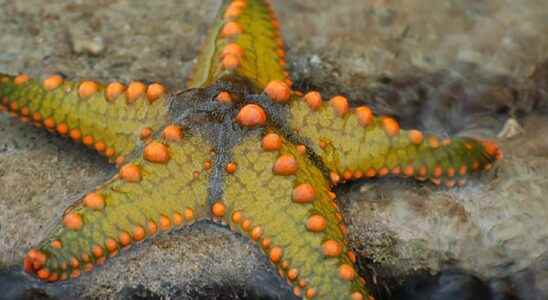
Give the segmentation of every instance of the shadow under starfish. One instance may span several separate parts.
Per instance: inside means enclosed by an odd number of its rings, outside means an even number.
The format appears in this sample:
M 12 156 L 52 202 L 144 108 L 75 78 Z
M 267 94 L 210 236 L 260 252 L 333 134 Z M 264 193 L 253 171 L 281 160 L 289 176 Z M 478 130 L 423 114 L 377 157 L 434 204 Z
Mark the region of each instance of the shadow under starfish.
M 62 219 L 45 240 L 29 251 L 24 260 L 24 269 L 42 280 L 50 282 L 75 278 L 135 243 L 157 234 L 207 219 L 226 224 L 256 243 L 292 287 L 294 295 L 308 299 L 372 299 L 371 286 L 356 272 L 356 258 L 346 239 L 347 229 L 332 189 L 337 184 L 353 180 L 391 175 L 427 180 L 450 187 L 464 184 L 467 174 L 490 168 L 502 155 L 495 143 L 468 138 L 441 139 L 415 130 L 403 131 L 392 117 L 377 116 L 366 106 L 351 108 L 345 96 L 335 96 L 325 103 L 318 92 L 300 93 L 290 89 L 291 81 L 285 67 L 285 54 L 277 20 L 269 4 L 262 0 L 224 1 L 185 92 L 170 92 L 158 82 L 148 85 L 135 81 L 126 86 L 117 82 L 104 85 L 94 81 L 70 82 L 58 74 L 36 81 L 23 74 L 14 76 L 0 74 L 0 98 L 3 110 L 23 121 L 70 138 L 96 150 L 118 166 L 118 174 L 80 199 L 64 212 Z

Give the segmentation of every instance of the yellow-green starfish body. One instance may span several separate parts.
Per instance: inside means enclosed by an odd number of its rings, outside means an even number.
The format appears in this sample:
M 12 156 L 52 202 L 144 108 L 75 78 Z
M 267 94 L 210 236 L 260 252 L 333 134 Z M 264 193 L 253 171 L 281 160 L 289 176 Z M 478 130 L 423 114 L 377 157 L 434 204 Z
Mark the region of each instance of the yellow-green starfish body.
M 303 94 L 291 90 L 277 21 L 268 3 L 262 0 L 225 0 L 189 82 L 189 90 L 170 94 L 162 85 L 133 82 L 126 86 L 117 82 L 104 85 L 93 81 L 69 82 L 57 74 L 39 82 L 24 75 L 12 76 L 0 74 L 0 96 L 3 110 L 22 120 L 64 135 L 95 149 L 120 167 L 114 178 L 90 192 L 66 210 L 62 219 L 45 240 L 29 251 L 24 261 L 24 268 L 43 280 L 52 282 L 77 277 L 138 241 L 205 219 L 220 221 L 254 241 L 292 286 L 295 295 L 308 299 L 364 299 L 372 296 L 365 281 L 355 270 L 355 257 L 346 240 L 346 227 L 331 188 L 340 182 L 375 176 L 398 175 L 445 184 L 450 187 L 463 181 L 467 174 L 487 168 L 502 155 L 493 143 L 461 138 L 442 140 L 415 130 L 401 130 L 394 118 L 374 116 L 368 107 L 351 108 L 345 97 L 337 96 L 325 103 L 318 92 Z

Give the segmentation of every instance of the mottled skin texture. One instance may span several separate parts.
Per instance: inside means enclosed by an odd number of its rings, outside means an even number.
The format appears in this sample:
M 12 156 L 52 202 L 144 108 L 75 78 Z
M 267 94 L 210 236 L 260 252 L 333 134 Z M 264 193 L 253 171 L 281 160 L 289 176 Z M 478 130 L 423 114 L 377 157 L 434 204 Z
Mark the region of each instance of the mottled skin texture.
M 130 83 L 127 87 L 116 84 L 102 84 L 85 81 L 74 83 L 56 75 L 36 81 L 25 76 L 0 75 L 0 98 L 3 110 L 22 120 L 64 135 L 95 149 L 120 167 L 118 175 L 92 191 L 66 210 L 62 219 L 45 240 L 29 251 L 24 261 L 25 270 L 44 280 L 53 282 L 78 277 L 139 240 L 205 219 L 225 223 L 257 244 L 292 286 L 294 295 L 305 298 L 338 299 L 366 299 L 372 296 L 366 280 L 360 277 L 355 267 L 355 257 L 346 240 L 346 226 L 331 188 L 341 182 L 374 176 L 399 175 L 451 186 L 463 182 L 468 173 L 489 168 L 502 155 L 493 143 L 464 138 L 442 141 L 431 135 L 402 130 L 393 118 L 373 116 L 366 107 L 350 108 L 345 97 L 334 97 L 327 103 L 317 94 L 303 94 L 288 90 L 291 82 L 285 69 L 284 52 L 277 21 L 268 3 L 262 0 L 237 0 L 224 2 L 188 83 L 188 89 L 182 92 L 170 92 L 157 84 Z

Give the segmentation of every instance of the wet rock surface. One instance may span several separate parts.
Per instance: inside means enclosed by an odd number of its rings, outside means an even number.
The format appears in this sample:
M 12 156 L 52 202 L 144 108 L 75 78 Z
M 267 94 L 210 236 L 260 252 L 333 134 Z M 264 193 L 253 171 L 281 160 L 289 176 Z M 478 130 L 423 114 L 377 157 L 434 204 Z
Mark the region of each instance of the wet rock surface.
M 410 294 L 397 287 L 408 279 L 436 273 L 452 266 L 474 276 L 434 275 L 432 295 L 459 277 L 465 283 L 456 290 L 486 289 L 489 297 L 512 295 L 518 299 L 543 299 L 548 297 L 548 223 L 548 115 L 548 38 L 548 3 L 538 0 L 518 1 L 353 1 L 295 0 L 275 1 L 288 47 L 288 61 L 297 89 L 317 88 L 328 95 L 341 91 L 355 102 L 371 104 L 377 112 L 396 115 L 405 127 L 416 127 L 442 134 L 463 134 L 495 138 L 511 116 L 524 128 L 515 137 L 498 139 L 506 156 L 492 172 L 470 179 L 466 187 L 452 190 L 436 189 L 432 185 L 392 179 L 356 182 L 337 189 L 348 224 L 353 248 L 358 252 L 362 269 L 379 287 L 379 293 L 387 298 Z M 42 285 L 21 273 L 19 266 L 25 252 L 44 237 L 49 227 L 78 195 L 102 182 L 115 170 L 92 152 L 41 130 L 19 124 L 2 114 L 0 124 L 0 289 L 21 292 L 12 296 L 27 299 L 68 298 L 72 297 L 144 299 L 167 296 L 188 299 L 286 298 L 288 291 L 255 246 L 219 225 L 201 223 L 142 244 L 113 259 L 99 270 L 67 284 Z M 132 79 L 157 80 L 180 89 L 220 2 L 216 1 L 128 1 L 20 1 L 0 0 L 0 73 L 26 72 L 37 77 L 59 71 L 71 78 L 127 81 Z

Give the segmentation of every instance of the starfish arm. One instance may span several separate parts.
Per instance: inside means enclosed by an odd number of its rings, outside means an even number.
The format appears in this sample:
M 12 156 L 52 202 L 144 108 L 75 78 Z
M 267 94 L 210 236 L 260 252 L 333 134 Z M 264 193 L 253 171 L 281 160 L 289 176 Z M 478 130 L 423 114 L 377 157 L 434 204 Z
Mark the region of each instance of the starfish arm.
M 250 81 L 258 91 L 263 90 L 272 80 L 283 81 L 290 86 L 286 69 L 285 54 L 283 47 L 283 42 L 279 30 L 279 23 L 268 1 L 264 0 L 225 0 L 207 38 L 206 42 L 188 82 L 190 88 L 202 87 L 210 85 L 222 77 L 236 75 Z
M 233 160 L 237 167 L 237 171 L 226 176 L 222 207 L 223 217 L 232 229 L 245 235 L 258 244 L 278 270 L 280 275 L 288 280 L 297 296 L 309 299 L 364 299 L 368 293 L 365 289 L 363 279 L 358 276 L 354 264 L 355 256 L 349 249 L 346 239 L 346 226 L 334 200 L 334 194 L 330 191 L 328 181 L 302 148 L 292 144 L 273 131 L 261 137 L 258 131 L 238 144 L 233 153 Z
M 0 74 L 0 98 L 3 110 L 10 111 L 13 116 L 19 116 L 23 122 L 32 122 L 38 126 L 71 138 L 93 148 L 113 161 L 118 157 L 122 158 L 130 152 L 140 143 L 140 134 L 148 135 L 166 122 L 169 101 L 164 87 L 158 83 L 147 86 L 139 82 L 131 82 L 128 87 L 116 82 L 107 85 L 103 85 L 92 81 L 73 82 L 65 81 L 59 74 L 47 78 L 41 82 L 31 79 L 27 75 L 11 76 Z
M 27 272 L 35 273 L 38 278 L 49 281 L 63 280 L 72 277 L 78 277 L 81 271 L 90 271 L 94 265 L 103 264 L 106 258 L 114 256 L 120 250 L 161 232 L 165 232 L 184 226 L 209 215 L 206 202 L 208 190 L 209 166 L 204 171 L 204 164 L 210 164 L 210 151 L 203 151 L 211 147 L 199 136 L 183 136 L 179 128 L 173 125 L 167 127 L 164 131 L 165 138 L 151 141 L 145 146 L 143 156 L 135 159 L 121 168 L 118 174 L 108 182 L 89 193 L 64 212 L 62 220 L 55 226 L 47 237 L 34 249 L 30 250 L 24 260 L 24 267 Z
M 493 142 L 461 137 L 442 140 L 433 135 L 414 130 L 401 130 L 396 120 L 385 116 L 374 116 L 371 110 L 367 107 L 350 108 L 346 99 L 340 96 L 334 97 L 327 103 L 322 103 L 320 94 L 312 92 L 293 100 L 289 109 L 289 127 L 304 137 L 314 151 L 331 171 L 331 178 L 334 183 L 344 180 L 358 179 L 364 177 L 384 176 L 390 173 L 423 180 L 429 179 L 436 184 L 443 182 L 449 187 L 459 183 L 463 184 L 467 173 L 490 168 L 494 161 L 501 158 L 502 154 Z

